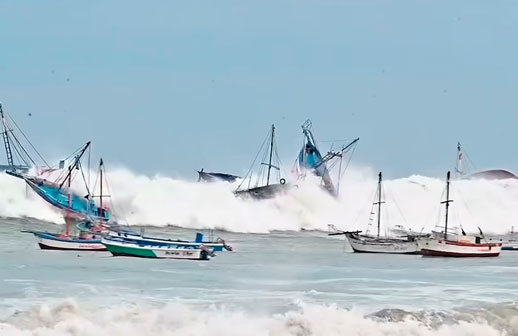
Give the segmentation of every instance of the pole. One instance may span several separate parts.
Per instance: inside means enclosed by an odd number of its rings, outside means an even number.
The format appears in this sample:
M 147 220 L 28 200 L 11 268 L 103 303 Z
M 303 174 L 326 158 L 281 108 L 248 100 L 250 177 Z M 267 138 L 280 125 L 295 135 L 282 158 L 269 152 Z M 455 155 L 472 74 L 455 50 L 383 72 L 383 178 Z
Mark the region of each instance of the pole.
M 73 167 L 69 166 L 69 176 L 67 184 L 68 186 L 68 204 L 66 216 L 66 224 L 65 233 L 66 237 L 69 237 L 70 233 L 70 212 L 72 200 L 71 197 L 71 189 L 70 191 L 71 183 L 71 172 L 72 168 Z
M 382 178 L 382 174 L 380 171 L 379 175 L 378 190 L 378 213 L 377 232 L 377 239 L 381 238 L 380 237 L 380 231 L 381 213 L 381 188 Z
M 446 208 L 445 221 L 444 239 L 447 239 L 447 234 L 449 214 L 449 203 L 453 201 L 449 199 L 450 191 L 450 171 L 447 172 L 447 177 L 446 200 L 443 202 L 441 203 L 444 203 Z
M 271 137 L 270 152 L 268 170 L 267 177 L 267 181 L 266 186 L 268 186 L 269 185 L 270 175 L 272 165 L 272 161 L 273 151 L 274 141 L 275 127 L 272 123 Z

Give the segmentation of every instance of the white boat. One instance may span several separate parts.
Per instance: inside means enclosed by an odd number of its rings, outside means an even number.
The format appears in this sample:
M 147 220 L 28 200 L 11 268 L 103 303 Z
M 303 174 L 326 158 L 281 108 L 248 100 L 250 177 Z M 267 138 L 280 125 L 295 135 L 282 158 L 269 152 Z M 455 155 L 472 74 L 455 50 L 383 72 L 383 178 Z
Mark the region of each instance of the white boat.
M 384 202 L 382 200 L 382 174 L 380 171 L 379 175 L 377 195 L 378 197 L 377 202 L 372 204 L 377 205 L 377 236 L 360 235 L 360 231 L 351 232 L 331 233 L 330 235 L 344 234 L 348 240 L 354 252 L 361 253 L 374 253 L 397 254 L 419 254 L 420 248 L 416 240 L 416 235 L 407 234 L 397 237 L 380 237 L 381 217 L 381 206 Z
M 360 235 L 359 232 L 346 232 L 345 234 L 354 252 L 361 253 L 375 253 L 398 254 L 420 254 L 420 248 L 417 242 L 414 238 L 409 236 L 407 239 L 391 238 L 378 238 Z
M 33 234 L 38 238 L 38 244 L 41 249 L 48 250 L 80 251 L 107 251 L 106 247 L 101 243 L 100 237 L 72 237 L 58 234 L 54 234 L 45 232 L 31 231 L 24 231 Z
M 445 204 L 446 210 L 444 231 L 440 232 L 436 232 L 432 238 L 418 239 L 418 243 L 421 249 L 421 253 L 426 256 L 457 257 L 495 257 L 499 256 L 502 247 L 502 243 L 481 242 L 486 239 L 479 227 L 481 236 L 467 236 L 463 231 L 461 235 L 456 233 L 453 234 L 448 231 L 448 221 L 449 207 L 452 200 L 450 200 L 450 172 L 447 172 L 446 200 L 440 203 Z
M 212 256 L 214 256 L 213 252 L 209 249 L 203 246 L 199 247 L 188 247 L 171 244 L 166 246 L 146 245 L 137 244 L 124 241 L 116 241 L 109 239 L 103 239 L 102 243 L 113 256 L 124 256 L 129 257 L 150 258 L 173 259 L 205 260 L 207 260 Z

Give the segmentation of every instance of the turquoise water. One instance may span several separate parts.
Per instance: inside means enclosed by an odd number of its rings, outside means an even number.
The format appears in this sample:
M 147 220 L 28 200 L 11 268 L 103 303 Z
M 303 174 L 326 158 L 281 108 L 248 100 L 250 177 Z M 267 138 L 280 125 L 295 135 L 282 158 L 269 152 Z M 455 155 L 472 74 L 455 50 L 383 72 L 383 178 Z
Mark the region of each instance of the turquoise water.
M 36 237 L 19 231 L 30 228 L 55 231 L 58 226 L 34 220 L 5 219 L 0 222 L 1 244 L 0 285 L 0 317 L 4 324 L 1 335 L 40 335 L 64 332 L 64 335 L 91 335 L 87 333 L 68 333 L 66 325 L 85 320 L 106 332 L 118 333 L 97 325 L 100 311 L 109 316 L 116 310 L 125 316 L 115 318 L 116 323 L 134 324 L 133 329 L 161 335 L 161 331 L 152 329 L 147 323 L 165 311 L 173 310 L 172 315 L 182 317 L 181 321 L 171 322 L 168 314 L 165 322 L 185 329 L 168 328 L 165 334 L 180 335 L 191 329 L 193 335 L 204 334 L 213 323 L 220 327 L 228 327 L 225 320 L 238 318 L 243 326 L 265 321 L 265 326 L 249 331 L 251 335 L 304 335 L 335 334 L 336 320 L 323 321 L 333 315 L 340 321 L 349 319 L 369 325 L 359 327 L 359 331 L 371 330 L 373 335 L 385 335 L 392 322 L 403 336 L 414 329 L 416 335 L 435 333 L 459 332 L 469 331 L 469 327 L 458 325 L 465 320 L 476 332 L 518 334 L 518 308 L 514 302 L 518 297 L 518 252 L 506 251 L 498 258 L 451 259 L 385 255 L 353 254 L 343 239 L 329 238 L 325 232 L 277 232 L 270 234 L 243 234 L 216 232 L 214 237 L 221 236 L 233 247 L 235 252 L 222 252 L 208 262 L 111 257 L 109 253 L 43 251 L 37 246 Z M 146 228 L 146 235 L 193 238 L 196 231 L 170 227 L 166 228 Z M 301 334 L 282 324 L 277 331 L 276 323 L 290 319 L 294 313 L 311 326 Z M 221 319 L 220 323 L 189 318 L 195 312 L 203 312 Z M 312 323 L 323 324 L 320 328 L 311 329 Z M 223 330 L 232 335 L 236 329 Z M 402 313 L 406 321 L 399 321 Z M 154 311 L 154 317 L 146 316 Z

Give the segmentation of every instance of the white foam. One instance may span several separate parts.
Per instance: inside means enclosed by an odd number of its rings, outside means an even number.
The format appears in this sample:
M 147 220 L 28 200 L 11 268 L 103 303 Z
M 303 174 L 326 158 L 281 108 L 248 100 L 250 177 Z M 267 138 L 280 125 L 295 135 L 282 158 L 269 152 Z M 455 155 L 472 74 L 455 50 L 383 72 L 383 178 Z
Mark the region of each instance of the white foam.
M 274 230 L 296 230 L 307 229 L 326 230 L 330 223 L 342 229 L 366 229 L 373 196 L 376 186 L 376 175 L 370 168 L 350 168 L 342 181 L 340 197 L 336 200 L 319 187 L 319 181 L 316 177 L 308 178 L 287 194 L 270 200 L 257 201 L 245 200 L 235 197 L 232 192 L 236 186 L 226 183 L 199 183 L 157 175 L 152 177 L 135 174 L 126 169 L 116 169 L 108 172 L 111 193 L 115 205 L 113 212 L 130 224 L 163 226 L 170 225 L 199 229 L 216 228 L 230 231 L 262 233 Z M 453 182 L 452 226 L 462 224 L 465 230 L 476 232 L 479 225 L 486 233 L 505 233 L 518 221 L 518 181 L 513 180 L 491 181 L 478 180 Z M 439 211 L 444 184 L 443 179 L 415 175 L 407 178 L 385 181 L 387 195 L 384 213 L 390 215 L 384 221 L 386 227 L 401 224 L 429 232 L 442 218 Z M 26 188 L 21 180 L 3 174 L 0 178 L 0 216 L 28 216 L 58 223 L 64 222 L 61 216 L 32 192 L 26 198 Z
M 337 335 L 360 336 L 448 336 L 452 335 L 463 336 L 488 336 L 507 335 L 503 330 L 512 331 L 513 325 L 500 322 L 501 331 L 490 325 L 484 319 L 458 321 L 431 326 L 424 322 L 411 318 L 401 320 L 397 322 L 382 321 L 364 317 L 362 313 L 339 308 L 333 305 L 300 304 L 299 307 L 282 314 L 253 314 L 227 308 L 214 306 L 205 308 L 178 303 L 172 303 L 161 306 L 131 305 L 114 306 L 110 308 L 81 307 L 73 300 L 50 305 L 43 305 L 35 307 L 28 312 L 18 314 L 0 325 L 0 334 L 7 336 L 91 336 L 108 335 L 112 336 L 171 335 L 193 336 L 197 335 L 256 336 L 332 336 Z

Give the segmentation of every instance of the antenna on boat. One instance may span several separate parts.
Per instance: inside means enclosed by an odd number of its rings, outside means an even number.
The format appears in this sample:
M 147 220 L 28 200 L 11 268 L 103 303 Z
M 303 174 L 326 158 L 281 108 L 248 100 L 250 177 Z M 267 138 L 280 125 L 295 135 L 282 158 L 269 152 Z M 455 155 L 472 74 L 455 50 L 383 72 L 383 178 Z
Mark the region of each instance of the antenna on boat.
M 0 113 L 2 124 L 3 129 L 2 136 L 3 134 L 3 139 L 6 151 L 8 165 L 12 171 L 13 169 L 14 171 L 14 165 L 10 143 L 9 137 L 8 134 L 9 128 L 6 121 L 4 113 L 2 107 L 1 103 L 0 106 Z
M 446 196 L 446 200 L 441 202 L 441 204 L 445 204 L 446 210 L 445 219 L 444 238 L 447 239 L 447 235 L 449 214 L 449 207 L 451 202 L 453 202 L 454 201 L 449 199 L 450 193 L 450 171 L 448 171 L 447 173 L 447 177 Z

